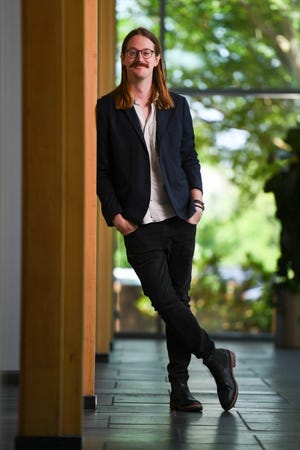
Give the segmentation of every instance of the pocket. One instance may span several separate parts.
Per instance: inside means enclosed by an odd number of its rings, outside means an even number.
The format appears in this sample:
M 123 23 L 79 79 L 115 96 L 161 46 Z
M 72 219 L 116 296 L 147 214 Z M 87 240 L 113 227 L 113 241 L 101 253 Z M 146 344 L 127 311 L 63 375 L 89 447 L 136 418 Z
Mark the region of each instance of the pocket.
M 136 229 L 129 233 L 123 236 L 125 240 L 126 239 L 130 237 L 135 235 L 140 229 L 140 227 L 137 227 Z
M 190 227 L 192 228 L 195 227 L 193 228 L 197 227 L 197 224 L 193 224 L 189 222 L 188 221 L 183 219 L 184 226 L 188 227 L 186 228 L 190 228 Z
M 193 239 L 195 239 L 197 227 L 197 224 L 192 224 L 186 221 L 184 221 L 184 229 L 187 237 Z
M 197 225 L 198 224 L 193 224 L 189 222 L 186 220 L 185 219 L 185 223 L 189 226 L 192 227 L 196 227 Z

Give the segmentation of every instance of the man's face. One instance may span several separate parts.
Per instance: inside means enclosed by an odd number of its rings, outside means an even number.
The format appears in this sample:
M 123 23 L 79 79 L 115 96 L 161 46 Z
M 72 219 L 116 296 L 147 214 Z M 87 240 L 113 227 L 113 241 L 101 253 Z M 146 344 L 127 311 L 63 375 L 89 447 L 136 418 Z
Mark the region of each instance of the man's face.
M 142 80 L 152 76 L 153 70 L 158 64 L 160 59 L 160 55 L 156 56 L 154 50 L 154 43 L 149 39 L 143 36 L 139 35 L 134 35 L 128 42 L 125 54 L 121 54 L 121 62 L 126 68 L 129 82 L 132 81 Z M 138 52 L 138 50 L 150 50 L 150 52 L 144 52 L 144 57 L 142 52 Z M 149 59 L 146 57 L 150 55 Z

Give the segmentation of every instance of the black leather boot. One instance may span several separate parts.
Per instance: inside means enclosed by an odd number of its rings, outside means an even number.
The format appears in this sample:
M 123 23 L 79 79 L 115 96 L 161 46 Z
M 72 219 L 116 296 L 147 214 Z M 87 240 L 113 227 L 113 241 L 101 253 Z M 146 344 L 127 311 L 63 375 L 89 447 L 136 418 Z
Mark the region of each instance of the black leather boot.
M 171 383 L 170 403 L 170 409 L 175 410 L 189 412 L 202 412 L 202 405 L 191 393 L 186 382 L 181 382 L 177 381 Z
M 220 403 L 224 410 L 228 411 L 230 409 L 235 405 L 238 395 L 238 385 L 234 377 L 233 372 L 233 367 L 235 367 L 235 357 L 234 353 L 228 350 L 222 349 L 214 349 L 205 359 L 204 357 L 203 363 L 207 366 L 214 378 L 217 386 L 217 390 Z

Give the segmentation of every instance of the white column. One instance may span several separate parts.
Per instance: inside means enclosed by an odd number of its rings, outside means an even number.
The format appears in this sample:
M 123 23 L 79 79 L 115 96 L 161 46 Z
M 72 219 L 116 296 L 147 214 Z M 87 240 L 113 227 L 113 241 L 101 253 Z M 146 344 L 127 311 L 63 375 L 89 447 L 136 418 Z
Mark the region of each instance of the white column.
M 21 237 L 21 24 L 21 13 L 20 0 L 0 0 L 0 341 L 2 345 L 0 361 L 0 371 L 14 371 L 19 369 L 20 291 Z

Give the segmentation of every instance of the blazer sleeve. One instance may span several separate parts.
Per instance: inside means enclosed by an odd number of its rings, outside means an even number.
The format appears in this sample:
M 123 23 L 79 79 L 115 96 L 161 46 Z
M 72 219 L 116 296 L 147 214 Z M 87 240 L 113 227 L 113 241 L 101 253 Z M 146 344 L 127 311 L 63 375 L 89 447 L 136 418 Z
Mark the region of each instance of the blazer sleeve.
M 183 97 L 183 132 L 181 146 L 181 151 L 182 167 L 186 175 L 190 189 L 197 188 L 203 191 L 202 179 L 201 174 L 201 167 L 199 162 L 197 153 L 195 147 L 195 141 L 193 124 L 189 106 L 186 99 Z
M 108 226 L 113 226 L 112 220 L 115 215 L 122 212 L 122 208 L 116 196 L 113 184 L 111 165 L 109 135 L 108 131 L 109 129 L 108 125 L 109 109 L 110 107 L 107 98 L 97 100 L 96 116 L 97 128 L 97 194 L 101 203 L 102 213 L 106 221 Z

